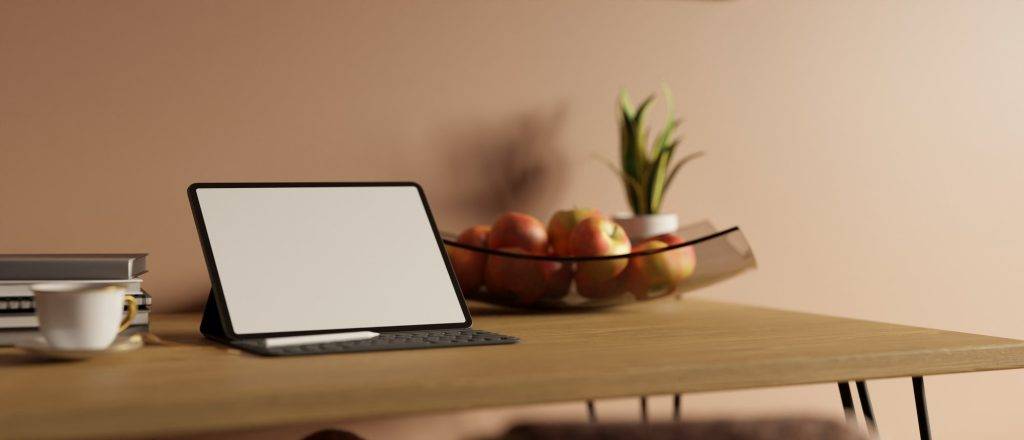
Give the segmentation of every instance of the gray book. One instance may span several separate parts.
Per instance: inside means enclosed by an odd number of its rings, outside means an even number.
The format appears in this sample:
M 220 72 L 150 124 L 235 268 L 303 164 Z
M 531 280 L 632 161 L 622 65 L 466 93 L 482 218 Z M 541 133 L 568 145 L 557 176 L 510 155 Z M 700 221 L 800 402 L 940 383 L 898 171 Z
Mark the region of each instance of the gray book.
M 132 279 L 146 272 L 146 254 L 0 254 L 0 280 L 75 280 Z
M 0 295 L 0 329 L 4 329 L 8 325 L 4 318 L 22 313 L 35 313 L 35 304 L 33 295 L 30 291 L 29 293 L 17 295 Z M 136 299 L 139 310 L 149 310 L 152 303 L 152 299 L 150 295 L 144 291 L 140 290 L 125 292 Z
M 0 302 L 2 302 L 3 298 L 15 296 L 32 296 L 31 284 L 50 283 L 55 282 L 52 280 L 0 280 Z M 130 292 L 136 292 L 141 291 L 142 278 L 136 278 L 127 280 L 87 280 L 83 279 L 71 280 L 60 280 L 61 283 L 67 283 L 76 284 L 81 283 L 92 284 L 101 286 L 112 285 L 121 286 Z

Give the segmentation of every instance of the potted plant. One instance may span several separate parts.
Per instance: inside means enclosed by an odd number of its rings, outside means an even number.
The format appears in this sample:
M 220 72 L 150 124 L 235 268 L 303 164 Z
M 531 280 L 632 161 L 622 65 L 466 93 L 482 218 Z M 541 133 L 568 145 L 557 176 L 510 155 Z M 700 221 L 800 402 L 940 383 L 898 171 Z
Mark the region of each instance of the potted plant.
M 655 98 L 653 94 L 634 107 L 626 91 L 621 92 L 619 101 L 620 121 L 620 166 L 616 166 L 609 161 L 609 165 L 622 179 L 627 198 L 633 214 L 618 214 L 613 217 L 625 230 L 628 236 L 635 242 L 659 235 L 676 231 L 679 226 L 677 214 L 671 213 L 661 213 L 665 194 L 683 165 L 703 155 L 700 151 L 688 154 L 672 162 L 680 140 L 674 135 L 681 122 L 674 114 L 674 105 L 670 91 L 665 87 L 664 92 L 666 100 L 667 116 L 665 125 L 650 144 L 648 137 L 651 131 L 645 120 L 648 108 Z

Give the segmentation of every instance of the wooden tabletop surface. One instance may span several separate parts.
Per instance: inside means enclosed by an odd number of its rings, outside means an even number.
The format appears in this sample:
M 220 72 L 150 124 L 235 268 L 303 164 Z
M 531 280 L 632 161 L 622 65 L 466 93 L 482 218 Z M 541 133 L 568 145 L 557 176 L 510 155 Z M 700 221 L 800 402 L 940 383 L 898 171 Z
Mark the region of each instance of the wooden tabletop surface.
M 594 312 L 534 314 L 484 309 L 474 311 L 475 328 L 520 336 L 522 343 L 510 345 L 274 358 L 259 357 L 209 343 L 197 334 L 199 315 L 153 315 L 151 329 L 169 345 L 149 346 L 135 352 L 80 362 L 39 362 L 12 348 L 0 348 L 0 437 L 63 438 L 122 437 L 254 428 L 496 406 L 680 392 L 693 392 L 1024 367 L 1024 341 L 705 301 L 671 299 Z

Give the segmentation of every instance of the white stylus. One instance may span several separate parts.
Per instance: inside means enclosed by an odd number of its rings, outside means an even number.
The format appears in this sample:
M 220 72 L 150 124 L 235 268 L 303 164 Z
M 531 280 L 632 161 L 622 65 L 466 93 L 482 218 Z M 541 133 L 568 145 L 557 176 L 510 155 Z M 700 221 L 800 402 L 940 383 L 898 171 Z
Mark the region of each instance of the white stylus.
M 324 334 L 278 337 L 267 338 L 263 340 L 264 345 L 269 348 L 274 347 L 320 343 L 343 342 L 370 339 L 378 336 L 378 333 L 367 331 L 360 331 L 358 332 L 332 333 Z

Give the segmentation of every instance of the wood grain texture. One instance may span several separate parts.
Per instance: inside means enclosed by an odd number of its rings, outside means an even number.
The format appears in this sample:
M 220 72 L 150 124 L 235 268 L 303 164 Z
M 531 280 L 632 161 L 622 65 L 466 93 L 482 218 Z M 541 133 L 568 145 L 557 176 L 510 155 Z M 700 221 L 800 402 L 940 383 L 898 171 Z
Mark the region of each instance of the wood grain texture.
M 665 300 L 648 304 L 582 313 L 532 314 L 476 308 L 474 327 L 519 336 L 523 342 L 513 345 L 277 358 L 262 358 L 206 342 L 197 333 L 199 315 L 154 315 L 153 330 L 174 346 L 147 346 L 139 352 L 75 363 L 34 362 L 11 347 L 0 350 L 0 437 L 65 438 L 122 437 L 252 428 L 485 407 L 678 392 L 693 392 L 1024 367 L 1024 341 L 696 300 Z

